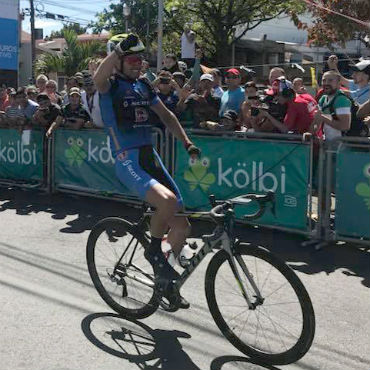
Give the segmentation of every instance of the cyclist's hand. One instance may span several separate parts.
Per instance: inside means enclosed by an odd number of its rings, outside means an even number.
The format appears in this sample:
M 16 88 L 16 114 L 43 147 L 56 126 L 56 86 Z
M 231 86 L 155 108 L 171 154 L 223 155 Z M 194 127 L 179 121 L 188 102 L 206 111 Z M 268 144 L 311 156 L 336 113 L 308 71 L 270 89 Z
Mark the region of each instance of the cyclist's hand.
M 186 145 L 186 149 L 189 155 L 189 156 L 194 157 L 200 158 L 201 156 L 201 150 L 192 143 L 190 143 Z

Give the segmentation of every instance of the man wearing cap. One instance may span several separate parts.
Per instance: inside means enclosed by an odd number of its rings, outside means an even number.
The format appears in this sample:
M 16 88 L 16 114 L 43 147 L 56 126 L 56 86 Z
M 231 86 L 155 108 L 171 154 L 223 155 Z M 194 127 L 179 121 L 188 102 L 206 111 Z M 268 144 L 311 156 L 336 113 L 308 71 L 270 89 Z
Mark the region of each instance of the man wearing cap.
M 69 102 L 69 92 L 72 87 L 79 87 L 78 81 L 76 77 L 74 76 L 70 76 L 72 77 L 68 77 L 66 84 L 66 90 L 61 94 L 63 95 L 62 102 L 63 105 L 67 105 Z
M 40 105 L 33 116 L 34 123 L 40 127 L 44 128 L 48 130 L 53 123 L 56 122 L 59 124 L 62 123 L 63 119 L 61 110 L 59 106 L 51 102 L 49 96 L 45 93 L 40 93 L 37 97 L 37 103 Z M 46 134 L 48 137 L 48 132 Z
M 351 64 L 350 67 L 353 72 L 352 75 L 353 79 L 347 79 L 340 74 L 338 67 L 338 57 L 335 55 L 331 55 L 328 60 L 328 65 L 330 69 L 336 71 L 341 77 L 341 82 L 343 86 L 349 89 L 352 99 L 359 104 L 365 103 L 370 97 L 370 87 L 369 83 L 370 77 L 370 60 L 364 59 L 359 62 L 355 64 Z
M 63 116 L 65 120 L 64 127 L 78 130 L 84 126 L 90 120 L 89 116 L 87 112 L 84 108 L 81 103 L 81 93 L 79 87 L 72 87 L 69 92 L 69 104 L 63 107 L 62 110 Z
M 283 122 L 281 122 L 270 114 L 267 110 L 260 109 L 260 114 L 268 119 L 276 128 L 279 132 L 284 133 L 292 132 L 298 134 L 302 134 L 309 131 L 311 124 L 313 121 L 316 108 L 316 104 L 310 102 L 296 94 L 290 81 L 286 80 L 285 77 L 281 77 L 273 82 L 272 87 L 276 95 L 276 98 L 279 104 L 285 105 L 287 109 Z
M 240 72 L 236 68 L 232 68 L 227 70 L 225 76 L 225 81 L 228 88 L 222 96 L 221 100 L 221 104 L 219 112 L 219 116 L 222 117 L 227 110 L 235 110 L 239 115 L 241 106 L 245 98 L 244 89 L 240 86 L 241 80 Z
M 90 120 L 95 128 L 103 128 L 104 124 L 102 119 L 99 100 L 99 93 L 97 90 L 93 80 L 91 76 L 86 74 L 84 77 L 84 86 L 85 94 L 81 94 L 81 101 L 84 108 L 90 116 Z
M 212 95 L 213 82 L 214 82 L 213 76 L 210 73 L 201 75 L 197 93 L 193 93 L 188 96 L 184 102 L 184 109 L 189 108 L 192 110 L 194 119 L 194 127 L 197 128 L 200 122 L 207 121 L 218 121 L 218 114 L 220 106 L 220 99 Z

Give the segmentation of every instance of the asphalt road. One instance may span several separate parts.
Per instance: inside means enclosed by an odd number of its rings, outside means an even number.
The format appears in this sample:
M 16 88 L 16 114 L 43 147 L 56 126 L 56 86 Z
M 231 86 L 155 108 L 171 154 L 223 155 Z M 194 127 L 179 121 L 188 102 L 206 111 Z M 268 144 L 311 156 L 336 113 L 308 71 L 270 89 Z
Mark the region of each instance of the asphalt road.
M 131 322 L 121 318 L 109 309 L 94 290 L 87 271 L 85 259 L 85 246 L 90 229 L 101 218 L 115 215 L 134 220 L 138 218 L 139 211 L 115 202 L 63 195 L 51 196 L 34 191 L 23 191 L 0 188 L 0 363 L 0 370 L 108 370 L 155 369 L 188 370 L 277 369 L 368 370 L 370 366 L 370 251 L 344 244 L 331 246 L 319 252 L 299 246 L 303 239 L 296 236 L 273 231 L 247 228 L 237 229 L 240 236 L 271 249 L 291 265 L 305 284 L 313 303 L 316 316 L 316 335 L 310 351 L 297 363 L 278 367 L 266 366 L 254 362 L 244 356 L 222 337 L 208 310 L 204 292 L 204 277 L 209 255 L 183 288 L 183 294 L 191 303 L 191 309 L 170 314 L 160 310 L 152 316 L 139 322 Z M 198 221 L 193 223 L 193 238 L 212 229 L 209 223 Z

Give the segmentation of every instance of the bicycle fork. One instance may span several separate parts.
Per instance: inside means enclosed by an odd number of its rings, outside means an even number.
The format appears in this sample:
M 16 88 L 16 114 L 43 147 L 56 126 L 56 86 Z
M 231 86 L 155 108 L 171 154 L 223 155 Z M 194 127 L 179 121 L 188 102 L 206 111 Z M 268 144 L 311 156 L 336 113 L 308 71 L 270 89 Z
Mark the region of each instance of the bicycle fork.
M 254 280 L 252 275 L 249 271 L 244 261 L 241 256 L 237 254 L 235 256 L 231 247 L 231 242 L 230 238 L 225 234 L 222 238 L 222 244 L 224 249 L 229 255 L 229 264 L 232 271 L 240 289 L 242 294 L 248 305 L 249 309 L 255 310 L 257 306 L 263 304 L 264 300 Z M 237 267 L 235 260 L 238 262 L 242 270 L 246 276 L 253 289 L 255 293 L 255 301 L 252 302 L 252 300 L 246 289 L 245 285 L 244 285 Z

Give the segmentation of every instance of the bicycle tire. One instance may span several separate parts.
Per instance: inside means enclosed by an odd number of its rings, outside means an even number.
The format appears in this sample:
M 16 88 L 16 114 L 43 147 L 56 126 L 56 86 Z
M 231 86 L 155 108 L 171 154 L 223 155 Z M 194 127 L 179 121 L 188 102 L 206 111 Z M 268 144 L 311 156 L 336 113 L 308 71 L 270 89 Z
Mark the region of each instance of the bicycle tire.
M 103 300 L 116 312 L 125 318 L 134 319 L 141 319 L 149 316 L 155 312 L 159 305 L 159 301 L 153 287 L 152 292 L 148 286 L 140 285 L 147 292 L 147 296 L 146 302 L 142 302 L 142 307 L 129 308 L 129 301 L 131 298 L 131 303 L 141 303 L 137 298 L 129 297 L 128 292 L 132 292 L 133 288 L 129 288 L 128 282 L 135 285 L 136 281 L 129 278 L 120 276 L 117 286 L 122 285 L 122 300 L 126 299 L 125 304 L 122 302 L 117 302 L 118 298 L 117 294 L 114 295 L 108 292 L 102 281 L 102 279 L 108 283 L 113 282 L 111 277 L 113 274 L 108 277 L 109 274 L 107 265 L 97 269 L 96 261 L 97 257 L 97 242 L 102 238 L 103 233 L 109 238 L 115 238 L 114 245 L 123 250 L 127 247 L 129 251 L 131 247 L 124 244 L 125 239 L 121 240 L 118 238 L 132 237 L 130 241 L 137 240 L 136 246 L 134 250 L 130 251 L 133 257 L 135 253 L 139 253 L 139 248 L 141 252 L 149 246 L 149 242 L 145 235 L 135 228 L 134 225 L 123 219 L 111 217 L 99 221 L 93 228 L 89 236 L 87 244 L 86 255 L 88 270 L 93 283 L 97 291 Z M 149 279 L 147 275 L 153 276 L 153 271 L 151 265 L 142 257 L 143 263 L 147 264 L 149 270 L 144 272 L 145 279 Z M 132 268 L 133 265 L 125 264 L 125 268 Z M 125 293 L 128 297 L 124 297 L 123 289 L 126 289 Z M 113 270 L 115 263 L 108 269 Z M 115 243 L 123 241 L 122 245 Z M 141 298 L 142 294 L 137 293 Z M 116 254 L 116 259 L 120 256 Z M 139 270 L 134 270 L 138 273 Z
M 241 243 L 235 246 L 235 255 L 246 256 L 255 260 L 257 273 L 254 271 L 253 280 L 259 281 L 258 275 L 260 272 L 257 267 L 257 259 L 262 260 L 266 267 L 270 265 L 270 272 L 274 267 L 278 272 L 278 276 L 282 275 L 282 280 L 286 279 L 290 286 L 289 291 L 298 298 L 298 302 L 288 302 L 280 303 L 286 305 L 294 303 L 299 306 L 302 316 L 302 327 L 299 337 L 293 346 L 276 353 L 259 348 L 256 344 L 246 343 L 242 338 L 245 326 L 249 331 L 244 335 L 252 337 L 251 323 L 247 325 L 250 315 L 260 309 L 260 319 L 258 319 L 258 313 L 255 313 L 257 330 L 255 334 L 257 335 L 259 325 L 262 327 L 261 321 L 267 316 L 266 312 L 269 308 L 274 308 L 267 299 L 271 299 L 277 292 L 272 293 L 266 297 L 264 302 L 254 310 L 250 310 L 244 298 L 244 307 L 249 310 L 248 317 L 239 335 L 238 336 L 226 321 L 221 312 L 217 299 L 215 291 L 215 282 L 222 266 L 224 266 L 223 271 L 227 271 L 227 267 L 233 274 L 229 276 L 236 278 L 229 264 L 229 256 L 227 252 L 223 250 L 219 251 L 212 259 L 209 264 L 206 273 L 205 291 L 209 309 L 216 324 L 222 333 L 230 343 L 243 353 L 262 362 L 277 365 L 283 365 L 295 362 L 305 355 L 311 346 L 314 337 L 315 329 L 315 317 L 313 307 L 309 296 L 303 284 L 293 270 L 283 261 L 278 258 L 270 252 L 260 247 L 252 245 L 246 245 Z M 273 331 L 271 329 L 265 333 L 265 340 L 267 342 Z M 259 286 L 262 296 L 267 282 L 267 277 L 262 287 Z M 271 322 L 275 329 L 280 326 L 274 324 L 275 318 Z M 284 332 L 282 336 L 288 336 Z M 228 289 L 233 288 L 230 284 Z M 281 295 L 285 291 L 280 291 Z M 290 320 L 294 323 L 294 318 Z M 281 328 L 287 330 L 282 325 Z M 232 321 L 237 318 L 231 318 Z M 247 263 L 248 270 L 250 268 Z M 227 295 L 223 299 L 227 299 Z

